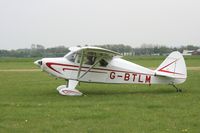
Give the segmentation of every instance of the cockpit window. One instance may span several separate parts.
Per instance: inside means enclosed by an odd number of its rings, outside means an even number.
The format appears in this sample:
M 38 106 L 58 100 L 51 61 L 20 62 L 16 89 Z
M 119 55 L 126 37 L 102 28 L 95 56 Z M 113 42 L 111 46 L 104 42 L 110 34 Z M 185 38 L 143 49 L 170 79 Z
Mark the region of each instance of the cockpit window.
M 86 55 L 86 60 L 85 58 L 84 64 L 91 65 L 93 65 L 95 63 L 96 57 L 95 53 L 93 52 L 88 52 Z
M 86 52 L 88 53 L 84 53 L 83 62 L 83 64 L 88 65 L 95 65 L 93 64 L 97 63 L 95 66 L 105 67 L 109 64 L 108 63 L 105 58 L 106 58 L 105 54 L 103 59 L 102 57 L 104 55 L 93 52 Z M 80 63 L 81 57 L 81 55 L 80 50 L 79 52 L 75 52 L 68 55 L 65 57 L 70 61 L 76 63 Z M 98 61 L 98 64 L 97 62 L 95 61 Z M 102 59 L 100 59 L 101 57 Z
M 108 63 L 106 60 L 102 59 L 99 61 L 99 66 L 105 67 L 109 64 Z

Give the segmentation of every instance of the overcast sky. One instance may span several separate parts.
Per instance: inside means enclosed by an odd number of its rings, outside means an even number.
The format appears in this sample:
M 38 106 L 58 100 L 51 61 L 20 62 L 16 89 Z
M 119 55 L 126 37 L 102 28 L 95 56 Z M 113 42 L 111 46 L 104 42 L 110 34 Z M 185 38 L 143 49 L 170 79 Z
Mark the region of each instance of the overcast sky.
M 66 47 L 76 45 L 83 45 L 87 44 L 91 45 L 108 44 L 117 44 L 121 43 L 135 47 L 139 46 L 144 43 L 149 43 L 173 46 L 178 46 L 190 44 L 200 46 L 200 0 L 0 0 L 0 49 L 30 48 L 31 44 L 41 44 L 47 47 L 52 47 L 60 45 L 65 45 Z

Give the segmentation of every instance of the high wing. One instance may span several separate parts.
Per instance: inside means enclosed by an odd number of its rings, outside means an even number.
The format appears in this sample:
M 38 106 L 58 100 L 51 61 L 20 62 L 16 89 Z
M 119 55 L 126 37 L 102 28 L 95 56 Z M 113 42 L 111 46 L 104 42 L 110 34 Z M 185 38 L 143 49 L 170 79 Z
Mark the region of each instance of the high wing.
M 121 54 L 117 52 L 110 50 L 102 48 L 97 47 L 93 47 L 90 46 L 86 47 L 70 47 L 69 50 L 74 52 L 78 52 L 79 50 L 79 52 L 84 51 L 85 53 L 90 52 L 99 53 L 108 55 L 113 56 L 121 56 Z

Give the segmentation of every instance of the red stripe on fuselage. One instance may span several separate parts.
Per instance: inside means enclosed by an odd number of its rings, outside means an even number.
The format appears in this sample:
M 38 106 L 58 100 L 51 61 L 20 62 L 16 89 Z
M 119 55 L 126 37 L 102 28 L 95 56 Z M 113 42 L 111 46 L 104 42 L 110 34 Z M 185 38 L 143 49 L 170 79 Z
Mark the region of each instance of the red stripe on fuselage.
M 53 63 L 46 63 L 47 66 L 54 71 L 60 74 L 63 74 L 61 73 L 60 72 L 56 70 L 52 67 Z
M 108 69 L 102 68 L 91 68 L 97 70 L 102 70 L 116 72 L 131 73 L 139 74 L 144 75 L 148 75 L 153 76 L 153 74 L 147 74 L 143 73 L 133 72 L 121 70 Z M 59 74 L 61 73 L 53 68 L 52 69 L 52 65 L 65 66 L 73 67 L 78 68 L 81 66 L 67 64 L 55 63 L 51 62 L 47 62 L 46 65 L 53 70 L 59 73 Z M 84 66 L 81 68 L 87 68 L 87 69 L 90 67 L 84 67 Z M 67 67 L 66 69 L 68 69 Z

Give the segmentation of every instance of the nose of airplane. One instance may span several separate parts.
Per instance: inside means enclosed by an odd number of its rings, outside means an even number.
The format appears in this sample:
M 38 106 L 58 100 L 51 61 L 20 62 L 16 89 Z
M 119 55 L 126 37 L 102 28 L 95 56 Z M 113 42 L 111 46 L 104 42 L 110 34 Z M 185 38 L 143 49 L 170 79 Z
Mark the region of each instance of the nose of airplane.
M 38 60 L 34 62 L 35 65 L 40 66 L 42 65 L 42 60 Z

